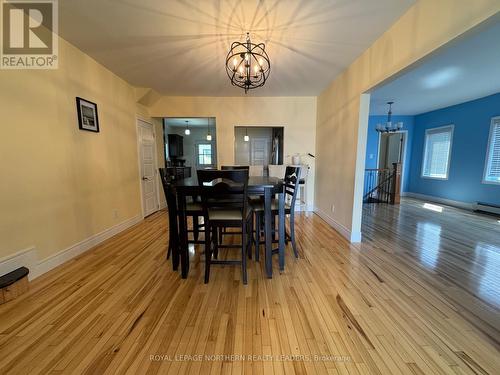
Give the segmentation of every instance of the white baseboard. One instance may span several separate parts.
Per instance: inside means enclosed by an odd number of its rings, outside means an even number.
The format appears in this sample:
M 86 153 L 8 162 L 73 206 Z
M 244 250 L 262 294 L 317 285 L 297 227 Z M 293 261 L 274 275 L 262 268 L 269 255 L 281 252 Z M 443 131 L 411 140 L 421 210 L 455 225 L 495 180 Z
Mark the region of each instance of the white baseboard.
M 92 236 L 69 247 L 47 258 L 38 261 L 38 256 L 37 249 L 33 247 L 23 250 L 2 259 L 0 259 L 0 276 L 22 266 L 26 266 L 30 270 L 29 277 L 29 281 L 38 277 L 56 267 L 87 251 L 97 245 L 143 220 L 142 216 L 138 215 Z
M 306 204 L 297 204 L 295 208 L 296 211 L 308 212 L 312 212 L 314 211 L 314 207 L 310 205 Z
M 405 192 L 401 195 L 404 196 L 414 198 L 421 200 L 424 200 L 436 203 L 439 203 L 463 209 L 472 211 L 474 208 L 474 204 L 469 202 L 465 202 L 452 200 L 434 196 L 411 192 Z
M 316 207 L 314 212 L 325 221 L 351 243 L 356 243 L 361 242 L 361 232 L 353 232 L 327 214 L 322 210 Z
M 34 246 L 26 249 L 17 252 L 1 259 L 0 260 L 0 276 L 4 275 L 14 270 L 23 266 L 28 268 L 31 271 L 28 275 L 28 279 L 31 280 L 34 278 L 32 272 L 37 266 L 37 251 Z

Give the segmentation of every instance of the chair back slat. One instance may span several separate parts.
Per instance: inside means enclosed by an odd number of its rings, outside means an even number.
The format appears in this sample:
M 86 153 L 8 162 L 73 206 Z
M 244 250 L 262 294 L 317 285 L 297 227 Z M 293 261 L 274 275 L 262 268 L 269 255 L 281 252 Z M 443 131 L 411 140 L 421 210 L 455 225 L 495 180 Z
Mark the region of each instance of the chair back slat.
M 300 166 L 287 166 L 285 171 L 284 184 L 284 189 L 288 203 L 290 204 L 291 210 L 294 211 L 296 199 L 299 187 L 300 170 Z
M 241 169 L 237 170 L 222 170 L 216 171 L 198 170 L 198 181 L 203 190 L 202 199 L 204 210 L 220 208 L 220 209 L 235 208 L 242 210 L 243 215 L 246 215 L 248 208 L 248 196 L 247 192 L 248 182 L 248 170 Z M 204 183 L 215 182 L 212 186 L 205 186 Z

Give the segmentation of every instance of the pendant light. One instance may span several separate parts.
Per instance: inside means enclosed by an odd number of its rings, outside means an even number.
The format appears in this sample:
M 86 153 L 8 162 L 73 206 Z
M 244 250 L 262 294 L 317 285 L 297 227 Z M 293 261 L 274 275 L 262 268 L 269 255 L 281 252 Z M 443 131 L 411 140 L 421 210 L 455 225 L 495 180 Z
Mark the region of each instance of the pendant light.
M 191 131 L 190 133 L 189 125 L 189 121 L 188 120 L 184 121 L 186 122 L 186 128 L 184 133 L 186 134 L 184 135 L 190 135 Z
M 385 124 L 380 124 L 380 123 L 376 125 L 376 131 L 380 133 L 391 133 L 396 132 L 402 129 L 403 127 L 403 123 L 401 122 L 392 123 L 392 107 L 393 101 L 391 101 L 387 102 L 387 103 L 389 107 L 387 116 L 387 120 Z
M 231 44 L 230 50 L 226 58 L 226 71 L 230 80 L 233 85 L 244 89 L 245 95 L 249 90 L 263 86 L 269 77 L 270 69 L 270 60 L 265 49 L 265 43 L 252 43 L 249 32 L 244 42 L 236 41 Z
M 249 141 L 248 131 L 248 128 L 245 128 L 246 134 L 245 132 L 244 141 L 247 142 Z
M 209 119 L 208 117 L 207 120 L 207 133 L 206 140 L 208 141 L 212 141 L 212 136 L 210 132 Z

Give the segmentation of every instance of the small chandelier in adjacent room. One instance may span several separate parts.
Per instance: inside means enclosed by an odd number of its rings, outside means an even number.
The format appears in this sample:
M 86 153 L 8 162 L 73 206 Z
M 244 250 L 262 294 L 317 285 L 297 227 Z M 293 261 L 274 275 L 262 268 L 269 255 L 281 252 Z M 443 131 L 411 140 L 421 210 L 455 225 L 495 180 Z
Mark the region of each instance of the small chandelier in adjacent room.
M 403 123 L 401 122 L 392 123 L 392 105 L 395 102 L 391 101 L 386 103 L 389 105 L 388 115 L 387 116 L 387 120 L 385 124 L 378 123 L 376 126 L 376 131 L 380 133 L 386 133 L 395 132 L 401 130 L 403 127 Z
M 265 43 L 256 44 L 251 42 L 249 34 L 247 32 L 246 42 L 233 42 L 226 59 L 226 71 L 233 85 L 237 86 L 244 89 L 246 94 L 249 90 L 263 86 L 268 78 L 270 71 L 270 61 L 265 49 Z
M 186 128 L 184 133 L 186 134 L 184 135 L 190 135 L 191 131 L 190 133 L 189 125 L 189 121 L 188 120 L 184 121 L 186 122 Z
M 207 118 L 207 131 L 206 140 L 208 141 L 212 141 L 212 136 L 210 131 L 209 118 Z
M 244 141 L 247 142 L 248 142 L 250 138 L 249 139 L 248 132 L 248 128 L 245 128 L 245 132 Z

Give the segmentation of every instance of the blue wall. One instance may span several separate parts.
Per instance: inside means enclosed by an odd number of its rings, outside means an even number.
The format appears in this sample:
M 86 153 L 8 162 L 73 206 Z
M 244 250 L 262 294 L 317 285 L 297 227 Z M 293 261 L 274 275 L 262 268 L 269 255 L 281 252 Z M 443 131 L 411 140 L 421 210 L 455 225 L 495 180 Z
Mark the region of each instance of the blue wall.
M 384 125 L 387 120 L 387 115 L 381 116 L 370 116 L 369 119 L 367 139 L 366 157 L 365 168 L 368 169 L 373 169 L 378 168 L 377 163 L 378 152 L 379 134 L 375 129 L 377 124 L 382 122 Z M 412 143 L 414 128 L 414 116 L 392 116 L 393 122 L 403 122 L 403 130 L 408 130 L 408 135 L 406 155 L 405 162 L 403 168 L 403 191 L 406 192 L 409 188 L 409 181 L 410 165 L 412 153 Z
M 500 115 L 500 93 L 487 97 L 430 112 L 415 116 L 412 155 L 410 165 L 409 191 L 417 193 L 465 202 L 474 202 L 478 201 L 494 204 L 500 204 L 500 185 L 484 184 L 482 182 L 485 165 L 487 145 L 489 136 L 491 118 Z M 454 123 L 454 131 L 452 143 L 449 176 L 448 180 L 437 180 L 421 178 L 421 171 L 425 133 L 426 129 L 449 125 Z

